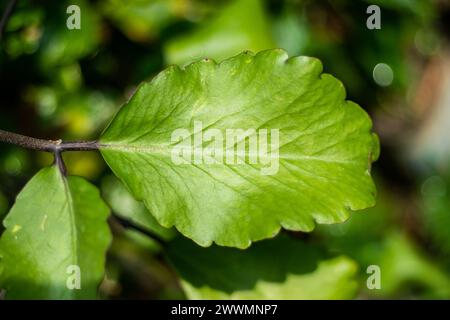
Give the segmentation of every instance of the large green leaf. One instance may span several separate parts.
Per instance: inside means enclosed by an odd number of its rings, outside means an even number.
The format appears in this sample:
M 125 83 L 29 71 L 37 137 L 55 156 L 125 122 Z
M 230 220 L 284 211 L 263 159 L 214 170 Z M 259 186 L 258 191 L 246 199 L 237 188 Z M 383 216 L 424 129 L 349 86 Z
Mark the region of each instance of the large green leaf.
M 358 287 L 355 277 L 357 273 L 357 265 L 351 260 L 343 256 L 329 259 L 324 258 L 318 249 L 297 240 L 284 236 L 280 236 L 275 239 L 257 243 L 247 250 L 243 251 L 238 249 L 213 246 L 209 248 L 202 248 L 183 239 L 176 239 L 168 248 L 168 255 L 170 260 L 182 279 L 182 286 L 188 298 L 193 299 L 250 299 L 254 300 L 265 299 L 346 299 L 353 298 Z
M 205 23 L 192 32 L 172 40 L 168 42 L 164 49 L 166 59 L 168 64 L 182 64 L 194 61 L 206 57 L 216 59 L 220 61 L 245 50 L 258 51 L 269 49 L 276 47 L 264 9 L 262 0 L 233 0 L 211 21 Z
M 103 276 L 106 251 L 111 241 L 111 236 L 106 220 L 110 212 L 99 196 L 98 190 L 80 177 L 63 177 L 55 166 L 42 170 L 31 180 L 19 195 L 15 204 L 4 222 L 6 229 L 0 241 L 0 288 L 6 289 L 6 297 L 12 299 L 57 299 L 96 298 L 97 287 Z M 77 270 L 75 266 L 79 267 L 81 288 L 75 290 Z
M 258 54 L 244 53 L 218 64 L 210 60 L 203 60 L 181 69 L 175 66 L 164 71 L 151 82 L 141 86 L 131 100 L 122 108 L 100 139 L 101 151 L 105 159 L 114 172 L 128 187 L 137 199 L 143 200 L 150 211 L 164 227 L 176 226 L 178 230 L 201 245 L 207 246 L 214 242 L 224 246 L 248 247 L 252 241 L 272 237 L 283 227 L 290 230 L 312 231 L 315 223 L 333 223 L 345 221 L 352 210 L 358 210 L 374 205 L 375 187 L 370 175 L 371 162 L 378 156 L 378 140 L 372 132 L 372 123 L 367 114 L 356 104 L 346 101 L 343 84 L 329 74 L 322 74 L 322 65 L 317 59 L 306 57 L 288 58 L 284 50 L 267 50 Z M 230 129 L 254 130 L 250 137 L 233 140 L 227 148 L 217 147 L 218 151 L 239 153 L 231 162 L 217 152 L 215 162 L 198 161 L 205 147 L 213 148 L 219 140 L 213 139 L 210 143 L 189 137 L 181 141 L 172 141 L 172 134 L 183 127 L 191 134 L 196 130 L 195 137 L 215 130 L 221 134 Z M 270 134 L 271 153 L 253 152 L 244 142 L 255 138 L 264 142 L 264 131 Z M 173 151 L 183 148 L 196 156 L 183 164 L 173 160 Z M 279 148 L 276 144 L 275 130 L 279 130 Z M 258 155 L 257 163 L 252 163 L 249 158 Z M 270 165 L 279 171 L 266 171 Z

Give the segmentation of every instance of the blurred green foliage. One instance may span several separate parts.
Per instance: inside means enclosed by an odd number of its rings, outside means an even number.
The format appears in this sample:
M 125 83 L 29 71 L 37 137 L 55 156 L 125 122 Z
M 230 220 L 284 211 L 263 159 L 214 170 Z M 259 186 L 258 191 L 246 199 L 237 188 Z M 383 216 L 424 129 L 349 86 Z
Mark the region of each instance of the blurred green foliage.
M 209 57 L 219 61 L 237 54 L 243 51 L 248 50 L 255 52 L 276 47 L 270 31 L 267 18 L 261 1 L 257 0 L 248 0 L 246 1 L 236 1 L 232 2 L 226 6 L 215 16 L 209 21 L 202 22 L 201 26 L 187 34 L 173 39 L 166 44 L 165 49 L 165 56 L 168 64 L 179 64 L 181 65 L 201 59 L 205 57 Z
M 384 298 L 396 297 L 413 298 L 433 298 L 450 299 L 450 274 L 446 273 L 443 263 L 436 258 L 433 258 L 416 245 L 411 237 L 405 234 L 404 225 L 401 206 L 395 201 L 399 200 L 387 194 L 383 187 L 376 207 L 354 215 L 345 223 L 340 225 L 320 226 L 318 232 L 319 239 L 333 252 L 345 253 L 356 260 L 362 268 L 361 279 L 367 278 L 366 270 L 371 265 L 377 265 L 382 269 L 381 289 L 370 292 L 366 289 L 366 294 Z
M 233 248 L 225 248 L 214 245 L 209 248 L 201 248 L 188 240 L 180 238 L 172 241 L 168 249 L 168 255 L 171 262 L 182 278 L 182 284 L 189 299 L 348 299 L 354 297 L 358 287 L 355 277 L 357 270 L 357 265 L 351 260 L 345 257 L 326 258 L 319 248 L 310 244 L 306 244 L 281 234 L 276 239 L 258 242 L 246 251 Z
M 379 200 L 376 207 L 356 214 L 345 224 L 321 227 L 313 234 L 289 234 L 298 246 L 310 251 L 312 245 L 329 257 L 344 255 L 359 298 L 450 298 L 450 217 L 449 166 L 439 166 L 420 160 L 409 161 L 407 155 L 414 147 L 413 134 L 420 131 L 430 109 L 420 114 L 415 108 L 419 86 L 430 62 L 437 58 L 448 59 L 450 5 L 444 1 L 412 0 L 313 1 L 309 0 L 181 0 L 31 1 L 19 0 L 2 35 L 0 53 L 0 128 L 43 138 L 95 139 L 113 114 L 142 81 L 150 79 L 170 63 L 184 64 L 205 57 L 221 60 L 245 50 L 257 51 L 277 47 L 283 48 L 293 55 L 310 55 L 322 59 L 325 69 L 344 82 L 349 99 L 356 101 L 374 116 L 375 126 L 380 132 L 382 150 L 380 160 L 374 166 L 379 182 Z M 202 271 L 177 266 L 175 261 L 169 263 L 162 247 L 141 232 L 125 228 L 113 219 L 114 242 L 108 255 L 107 277 L 101 287 L 102 298 L 184 298 L 182 287 L 192 296 L 204 294 L 195 290 L 200 281 L 207 281 L 209 269 Z M 118 217 L 131 221 L 168 241 L 177 231 L 161 229 L 147 212 L 105 168 L 97 154 L 85 153 L 65 156 L 69 172 L 87 177 L 102 186 L 102 193 Z M 4 216 L 28 178 L 51 159 L 43 155 L 3 145 L 0 149 L 0 217 Z M 369 31 L 365 25 L 367 17 L 366 10 L 369 4 L 379 4 L 382 12 L 382 29 Z M 69 30 L 66 26 L 68 4 L 77 4 L 81 9 L 81 30 Z M 368 265 L 380 265 L 382 284 L 381 290 L 369 290 L 366 286 Z M 374 69 L 381 62 L 392 71 L 393 83 L 384 87 L 377 84 Z M 223 262 L 221 274 L 226 276 L 228 267 L 238 273 L 248 258 L 243 258 L 233 265 Z M 230 275 L 225 293 L 244 285 L 248 279 L 234 279 Z M 271 274 L 271 258 L 277 252 L 277 248 L 264 251 L 267 261 L 265 274 Z M 283 236 L 256 245 L 254 250 L 287 239 Z M 185 242 L 186 250 L 222 251 L 220 248 L 202 249 Z M 329 270 L 323 276 L 336 281 L 340 279 L 337 271 Z M 432 138 L 428 145 L 442 145 L 443 135 Z M 271 283 L 261 291 L 277 292 L 279 285 Z M 424 90 L 429 96 L 434 89 L 431 84 Z M 0 12 L 4 11 L 7 1 L 1 1 Z M 182 286 L 178 282 L 176 274 L 182 274 Z M 341 298 L 354 297 L 352 290 Z M 218 251 L 212 257 L 218 257 L 227 258 Z M 431 150 L 426 156 L 432 159 L 435 155 Z M 443 84 L 444 80 L 438 79 L 431 83 Z M 429 107 L 433 98 L 423 103 Z

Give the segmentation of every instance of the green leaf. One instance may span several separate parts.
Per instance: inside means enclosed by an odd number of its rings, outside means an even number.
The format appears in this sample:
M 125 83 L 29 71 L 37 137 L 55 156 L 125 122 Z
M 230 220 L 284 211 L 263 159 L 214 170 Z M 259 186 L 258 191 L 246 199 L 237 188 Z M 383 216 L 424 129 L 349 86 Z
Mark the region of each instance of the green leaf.
M 355 277 L 357 273 L 357 265 L 351 260 L 343 256 L 329 259 L 324 259 L 318 249 L 297 240 L 284 236 L 280 236 L 275 239 L 254 244 L 251 248 L 245 251 L 237 249 L 214 246 L 207 248 L 201 248 L 192 243 L 182 239 L 175 240 L 168 248 L 168 255 L 171 262 L 182 278 L 182 286 L 189 299 L 249 299 L 253 300 L 268 299 L 348 299 L 354 297 L 358 287 Z
M 111 241 L 111 236 L 106 220 L 110 212 L 99 196 L 98 190 L 82 178 L 76 177 L 63 177 L 55 166 L 41 170 L 30 182 L 18 196 L 15 204 L 4 222 L 6 230 L 0 240 L 0 288 L 6 289 L 6 297 L 10 299 L 60 299 L 95 298 L 97 294 L 97 287 L 103 278 L 106 251 Z M 79 267 L 81 288 L 75 290 L 77 270 L 75 266 Z
M 201 25 L 193 32 L 168 42 L 165 48 L 165 56 L 168 64 L 182 64 L 200 59 L 206 57 L 215 59 L 219 61 L 239 53 L 245 50 L 258 51 L 269 49 L 276 47 L 261 0 L 238 0 L 232 2 L 222 10 L 213 20 Z
M 181 69 L 175 66 L 164 71 L 151 82 L 141 86 L 129 102 L 122 108 L 100 139 L 102 155 L 114 172 L 128 187 L 138 200 L 142 200 L 161 225 L 168 227 L 175 226 L 183 234 L 205 247 L 214 242 L 221 245 L 245 248 L 253 241 L 275 236 L 282 227 L 289 230 L 312 231 L 316 223 L 333 223 L 345 221 L 353 210 L 363 209 L 375 204 L 375 187 L 370 175 L 371 157 L 378 154 L 378 141 L 373 133 L 371 119 L 358 105 L 345 100 L 344 85 L 330 75 L 322 73 L 322 65 L 317 59 L 306 57 L 288 58 L 284 50 L 267 50 L 256 55 L 244 53 L 218 64 L 210 60 L 203 60 Z M 218 146 L 215 162 L 208 164 L 200 158 L 204 148 L 213 148 L 219 140 L 209 143 L 188 137 L 180 142 L 172 140 L 173 133 L 184 128 L 194 137 L 216 128 L 222 135 L 229 129 L 253 130 L 249 139 L 234 139 L 225 150 Z M 274 148 L 269 154 L 253 152 L 242 143 L 254 137 Z M 180 148 L 195 155 L 182 164 L 171 160 Z M 222 153 L 239 153 L 230 162 Z M 262 131 L 271 132 L 270 139 L 264 139 Z M 257 164 L 248 160 L 258 155 Z M 279 149 L 276 140 L 276 129 L 279 134 Z

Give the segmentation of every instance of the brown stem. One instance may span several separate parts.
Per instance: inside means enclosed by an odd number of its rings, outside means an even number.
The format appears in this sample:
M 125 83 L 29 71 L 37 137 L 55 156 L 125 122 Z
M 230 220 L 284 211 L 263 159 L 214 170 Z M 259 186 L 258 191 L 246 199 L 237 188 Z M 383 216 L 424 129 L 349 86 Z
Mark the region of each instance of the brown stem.
M 23 147 L 29 149 L 53 153 L 55 158 L 55 164 L 63 175 L 66 176 L 67 174 L 66 168 L 61 154 L 66 151 L 83 151 L 98 150 L 99 146 L 96 141 L 63 142 L 62 140 L 54 141 L 34 138 L 10 132 L 6 131 L 0 129 L 0 142 L 3 142 Z
M 29 149 L 47 152 L 56 153 L 56 152 L 61 153 L 67 151 L 85 151 L 98 150 L 99 146 L 96 141 L 86 141 L 64 142 L 61 140 L 54 141 L 34 138 L 6 131 L 0 129 L 0 142 L 3 142 L 20 146 Z
M 10 0 L 6 7 L 2 17 L 0 21 L 0 40 L 2 39 L 2 35 L 10 16 L 11 15 L 15 5 L 16 5 L 17 0 Z

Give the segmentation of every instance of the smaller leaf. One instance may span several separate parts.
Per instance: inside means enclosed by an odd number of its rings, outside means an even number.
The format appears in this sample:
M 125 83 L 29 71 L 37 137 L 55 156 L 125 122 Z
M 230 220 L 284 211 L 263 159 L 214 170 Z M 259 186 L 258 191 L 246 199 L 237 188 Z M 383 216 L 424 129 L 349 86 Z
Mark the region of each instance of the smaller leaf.
M 56 167 L 50 167 L 42 170 L 30 181 L 19 195 L 15 204 L 4 222 L 6 230 L 0 240 L 0 288 L 6 289 L 6 299 L 90 299 L 97 297 L 97 286 L 103 277 L 106 251 L 111 241 L 111 235 L 106 220 L 109 214 L 109 210 L 100 197 L 97 188 L 80 177 L 63 177 Z

